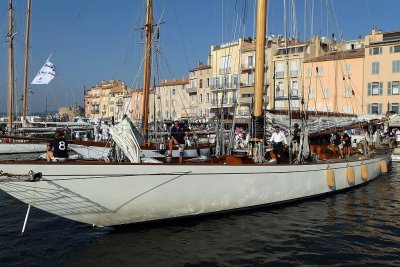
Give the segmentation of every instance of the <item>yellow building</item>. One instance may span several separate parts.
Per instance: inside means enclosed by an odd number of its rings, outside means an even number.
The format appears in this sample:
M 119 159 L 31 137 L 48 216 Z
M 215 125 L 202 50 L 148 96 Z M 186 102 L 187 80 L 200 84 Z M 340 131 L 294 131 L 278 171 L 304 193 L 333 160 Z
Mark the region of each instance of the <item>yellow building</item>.
M 188 88 L 189 82 L 185 76 L 184 78 L 177 80 L 165 80 L 160 85 L 156 85 L 155 92 L 152 90 L 149 97 L 149 115 L 150 121 L 157 121 L 172 120 L 175 118 L 189 118 L 191 113 L 190 109 L 190 105 L 189 96 L 186 90 Z
M 400 30 L 388 32 L 377 31 L 375 27 L 370 35 L 369 33 L 365 38 L 365 62 L 364 69 L 365 77 L 364 88 L 366 93 L 365 100 L 364 113 L 384 114 L 390 111 L 397 113 L 399 112 L 400 96 L 399 84 L 400 82 Z
M 215 116 L 218 110 L 223 110 L 225 114 L 233 114 L 237 100 L 239 85 L 239 80 L 241 71 L 240 60 L 240 50 L 244 41 L 242 38 L 236 41 L 219 45 L 215 45 L 211 46 L 211 53 L 209 61 L 212 68 L 211 98 L 211 116 Z
M 288 41 L 287 44 L 282 40 L 278 40 L 279 47 L 272 59 L 274 72 L 273 88 L 275 88 L 275 92 L 270 106 L 273 109 L 289 109 L 289 99 L 291 99 L 291 110 L 300 110 L 301 106 L 301 100 L 303 96 L 304 81 L 303 72 L 303 61 L 312 58 L 320 56 L 329 51 L 329 44 L 326 38 L 321 42 L 321 38 L 315 36 L 312 41 L 307 41 L 303 42 L 297 41 Z
M 211 93 L 210 88 L 212 76 L 212 70 L 210 65 L 205 65 L 199 62 L 197 67 L 189 71 L 189 85 L 186 90 L 189 95 L 190 101 L 190 107 L 189 116 L 193 122 L 207 122 L 210 115 L 211 103 Z
M 85 107 L 85 110 L 91 109 L 90 115 L 93 118 L 97 118 L 114 117 L 114 120 L 117 122 L 121 120 L 124 114 L 128 114 L 130 112 L 128 110 L 124 110 L 124 95 L 128 94 L 131 89 L 120 80 L 112 80 L 108 81 L 104 80 L 101 83 L 89 89 L 86 94 L 86 98 L 85 105 L 89 105 L 90 108 Z M 88 116 L 89 114 L 84 114 Z

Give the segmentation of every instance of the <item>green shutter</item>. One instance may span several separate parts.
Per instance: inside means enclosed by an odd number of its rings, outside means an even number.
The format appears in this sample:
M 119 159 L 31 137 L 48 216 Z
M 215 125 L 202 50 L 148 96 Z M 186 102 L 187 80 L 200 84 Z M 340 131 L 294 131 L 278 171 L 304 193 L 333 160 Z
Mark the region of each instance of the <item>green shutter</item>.
M 382 103 L 379 103 L 378 108 L 378 114 L 382 114 Z
M 393 46 L 390 46 L 390 53 L 393 53 Z
M 383 82 L 380 82 L 379 85 L 379 95 L 383 95 Z
M 392 94 L 392 88 L 390 80 L 388 83 L 388 92 L 387 90 L 389 96 L 390 95 Z
M 369 84 L 368 82 L 368 94 L 370 97 L 371 93 L 371 87 L 372 87 L 370 82 Z
M 368 109 L 367 113 L 370 114 L 371 114 L 371 104 L 368 104 Z
M 372 55 L 372 48 L 369 48 L 369 55 Z
M 382 47 L 379 47 L 379 54 L 382 54 Z

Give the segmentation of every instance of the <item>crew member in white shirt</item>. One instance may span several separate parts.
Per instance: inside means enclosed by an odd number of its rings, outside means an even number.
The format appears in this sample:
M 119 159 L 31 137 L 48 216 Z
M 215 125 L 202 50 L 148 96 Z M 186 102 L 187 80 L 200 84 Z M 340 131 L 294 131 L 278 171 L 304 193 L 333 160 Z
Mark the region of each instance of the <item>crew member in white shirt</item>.
M 275 130 L 273 133 L 269 141 L 273 146 L 273 151 L 276 157 L 276 158 L 278 164 L 281 163 L 283 156 L 283 152 L 284 146 L 287 146 L 287 140 L 285 134 L 280 130 L 280 126 L 278 125 L 274 126 Z

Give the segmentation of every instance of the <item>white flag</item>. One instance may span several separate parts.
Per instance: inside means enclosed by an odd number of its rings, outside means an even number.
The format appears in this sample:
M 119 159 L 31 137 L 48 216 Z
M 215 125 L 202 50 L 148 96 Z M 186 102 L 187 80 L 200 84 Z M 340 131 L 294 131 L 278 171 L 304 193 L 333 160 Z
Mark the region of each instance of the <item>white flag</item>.
M 36 76 L 31 83 L 32 84 L 49 84 L 51 80 L 55 77 L 56 73 L 56 69 L 53 63 L 52 63 L 48 60 L 47 60 L 43 67 L 40 70 Z

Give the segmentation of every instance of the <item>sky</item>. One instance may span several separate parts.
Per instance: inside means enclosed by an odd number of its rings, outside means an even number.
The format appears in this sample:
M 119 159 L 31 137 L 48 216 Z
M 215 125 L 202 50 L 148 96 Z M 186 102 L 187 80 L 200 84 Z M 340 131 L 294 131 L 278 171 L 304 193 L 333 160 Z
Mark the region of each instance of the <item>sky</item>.
M 39 113 L 48 110 L 55 111 L 60 106 L 83 105 L 83 91 L 104 80 L 115 79 L 121 80 L 133 88 L 140 88 L 142 84 L 143 41 L 145 35 L 141 29 L 145 20 L 145 0 L 32 0 L 29 63 L 29 84 L 49 57 L 51 62 L 55 64 L 58 76 L 48 85 L 29 85 L 30 93 L 28 104 L 30 114 Z M 228 42 L 243 37 L 254 37 L 254 12 L 255 0 L 153 0 L 154 4 L 153 23 L 159 23 L 159 38 L 156 44 L 157 50 L 153 57 L 153 80 L 157 81 L 188 76 L 188 71 L 196 66 L 199 61 L 206 63 L 212 45 Z M 400 0 L 286 0 L 287 35 L 309 40 L 312 35 L 331 36 L 333 32 L 338 40 L 352 40 L 371 32 L 373 25 L 384 31 L 400 30 L 398 19 Z M 21 99 L 23 84 L 24 47 L 27 0 L 14 0 L 15 54 L 15 90 L 14 111 L 21 112 Z M 8 42 L 0 42 L 0 113 L 8 111 Z M 283 0 L 269 0 L 267 32 L 277 35 L 284 35 L 284 15 Z M 0 0 L 0 36 L 5 37 L 8 32 L 8 0 Z

